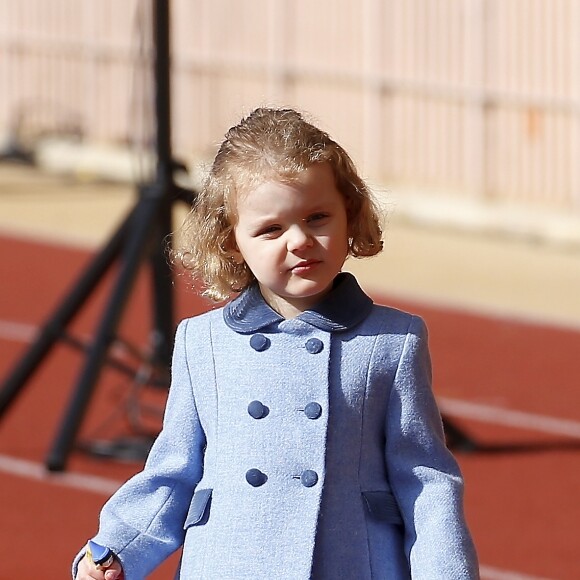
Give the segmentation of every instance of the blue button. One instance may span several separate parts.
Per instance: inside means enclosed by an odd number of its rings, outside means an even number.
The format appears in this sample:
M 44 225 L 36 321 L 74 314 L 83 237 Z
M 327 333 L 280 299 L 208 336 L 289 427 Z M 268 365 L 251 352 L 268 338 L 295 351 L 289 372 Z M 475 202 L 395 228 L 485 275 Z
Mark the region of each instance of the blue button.
M 248 407 L 248 411 L 249 415 L 255 419 L 261 419 L 267 416 L 270 410 L 264 404 L 256 400 L 249 403 Z
M 259 352 L 263 351 L 269 348 L 270 344 L 270 340 L 265 336 L 261 334 L 254 334 L 250 339 L 250 346 L 255 350 Z
M 254 467 L 246 472 L 246 480 L 251 486 L 255 487 L 259 487 L 266 483 L 267 479 L 267 476 L 259 470 Z
M 306 487 L 312 487 L 317 484 L 318 480 L 318 475 L 315 471 L 311 470 L 306 470 L 301 474 L 300 478 L 302 485 Z
M 316 338 L 310 338 L 306 343 L 306 348 L 309 353 L 314 354 L 320 353 L 323 350 L 324 346 L 321 340 L 320 340 Z
M 310 419 L 317 419 L 321 416 L 322 412 L 322 408 L 320 404 L 316 402 L 312 402 L 307 404 L 304 410 L 305 415 Z

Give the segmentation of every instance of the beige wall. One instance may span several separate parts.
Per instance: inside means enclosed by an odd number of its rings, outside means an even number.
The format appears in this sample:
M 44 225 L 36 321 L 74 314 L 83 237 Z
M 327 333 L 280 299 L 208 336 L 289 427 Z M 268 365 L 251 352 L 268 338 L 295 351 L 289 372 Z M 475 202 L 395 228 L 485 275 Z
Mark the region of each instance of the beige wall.
M 533 208 L 580 214 L 580 0 L 278 0 L 173 0 L 172 5 L 174 144 L 176 154 L 188 160 L 209 157 L 226 128 L 258 104 L 290 104 L 308 112 L 347 148 L 372 182 L 390 189 L 416 191 L 436 199 L 441 196 L 498 205 L 514 202 Z M 6 133 L 19 118 L 21 133 L 26 137 L 78 128 L 88 142 L 124 143 L 142 140 L 150 127 L 151 95 L 146 91 L 149 19 L 146 0 L 0 0 L 0 132 Z

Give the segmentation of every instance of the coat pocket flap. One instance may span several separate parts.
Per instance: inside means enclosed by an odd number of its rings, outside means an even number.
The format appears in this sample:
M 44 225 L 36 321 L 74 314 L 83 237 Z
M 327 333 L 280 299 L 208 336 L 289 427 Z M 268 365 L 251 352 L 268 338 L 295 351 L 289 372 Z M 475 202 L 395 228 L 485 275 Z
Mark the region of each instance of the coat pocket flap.
M 212 489 L 201 489 L 195 491 L 193 497 L 186 520 L 185 519 L 184 530 L 192 526 L 206 523 L 209 513 L 209 509 L 211 501 Z
M 398 505 L 392 493 L 388 491 L 368 491 L 362 493 L 365 504 L 372 517 L 378 520 L 397 525 L 403 525 L 403 520 Z

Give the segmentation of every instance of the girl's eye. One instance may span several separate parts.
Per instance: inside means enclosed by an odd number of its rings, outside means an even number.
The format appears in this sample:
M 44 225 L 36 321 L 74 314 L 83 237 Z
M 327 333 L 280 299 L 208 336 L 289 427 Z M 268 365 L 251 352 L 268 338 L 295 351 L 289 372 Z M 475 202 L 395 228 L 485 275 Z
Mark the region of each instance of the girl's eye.
M 261 229 L 258 233 L 259 236 L 272 236 L 277 235 L 277 233 L 281 230 L 280 226 L 275 225 L 271 225 Z
M 311 214 L 313 215 L 309 216 L 307 220 L 308 222 L 317 224 L 323 222 L 324 222 L 330 217 L 328 213 L 318 212 L 320 213 Z

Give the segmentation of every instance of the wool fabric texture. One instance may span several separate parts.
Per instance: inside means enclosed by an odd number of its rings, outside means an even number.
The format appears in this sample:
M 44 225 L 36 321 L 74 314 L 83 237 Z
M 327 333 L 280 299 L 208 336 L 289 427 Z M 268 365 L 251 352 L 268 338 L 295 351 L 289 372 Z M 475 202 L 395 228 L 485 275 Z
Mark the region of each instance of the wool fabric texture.
M 180 323 L 176 335 L 170 389 L 163 428 L 152 449 L 143 471 L 127 482 L 104 506 L 96 542 L 111 548 L 122 563 L 126 580 L 143 579 L 172 552 L 184 547 L 178 577 L 184 580 L 288 579 L 293 580 L 373 580 L 382 579 L 471 580 L 479 578 L 476 554 L 463 514 L 463 482 L 457 463 L 446 447 L 441 419 L 431 387 L 431 368 L 425 324 L 419 317 L 372 303 L 349 273 L 337 276 L 333 290 L 317 307 L 286 321 L 266 304 L 255 284 L 228 305 Z

